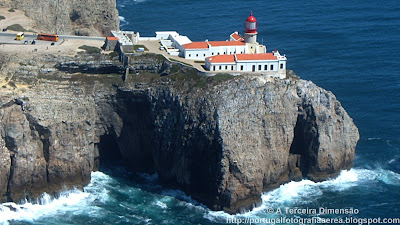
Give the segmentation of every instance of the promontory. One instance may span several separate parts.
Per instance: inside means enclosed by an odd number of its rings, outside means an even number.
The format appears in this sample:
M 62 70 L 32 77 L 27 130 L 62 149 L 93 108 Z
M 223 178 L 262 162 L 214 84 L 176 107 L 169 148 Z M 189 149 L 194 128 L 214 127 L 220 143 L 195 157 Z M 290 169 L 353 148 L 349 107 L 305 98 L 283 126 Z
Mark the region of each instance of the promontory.
M 180 189 L 211 209 L 235 213 L 251 209 L 261 201 L 261 194 L 289 181 L 307 178 L 316 181 L 320 181 L 337 176 L 342 170 L 351 168 L 359 135 L 357 127 L 333 94 L 319 87 L 310 81 L 303 80 L 289 70 L 285 79 L 274 78 L 253 74 L 234 76 L 224 73 L 208 76 L 200 73 L 195 69 L 170 61 L 159 55 L 144 53 L 130 56 L 129 75 L 122 78 L 127 66 L 120 62 L 118 55 L 87 52 L 64 54 L 39 49 L 23 56 L 17 53 L 3 51 L 0 57 L 0 146 L 0 202 L 37 198 L 44 192 L 53 193 L 70 188 L 83 186 L 89 183 L 91 172 L 97 170 L 104 163 L 122 162 L 129 171 L 157 173 L 160 181 L 163 185 Z M 85 26 L 102 34 L 118 26 L 115 1 L 93 1 L 93 6 L 80 12 L 81 1 L 60 1 L 66 8 L 74 6 L 67 14 L 68 22 L 58 22 L 61 28 L 73 33 Z M 104 27 L 101 23 L 85 24 L 85 14 L 97 15 L 96 6 L 99 2 L 109 5 L 105 14 L 109 16 Z M 0 3 L 23 10 L 35 20 L 41 20 L 19 1 L 4 1 Z

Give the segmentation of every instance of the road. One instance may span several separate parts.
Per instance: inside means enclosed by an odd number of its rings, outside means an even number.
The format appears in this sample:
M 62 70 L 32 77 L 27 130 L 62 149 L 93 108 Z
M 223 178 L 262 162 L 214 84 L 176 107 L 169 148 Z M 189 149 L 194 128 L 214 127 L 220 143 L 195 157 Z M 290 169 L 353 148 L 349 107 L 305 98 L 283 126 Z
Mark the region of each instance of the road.
M 23 42 L 14 40 L 16 35 L 16 33 L 0 32 L 0 44 L 23 44 Z M 65 39 L 69 39 L 88 40 L 99 40 L 104 41 L 105 39 L 105 37 L 98 37 L 84 36 L 64 35 L 59 35 L 59 38 L 60 40 Z M 25 36 L 24 40 L 28 40 L 29 41 L 33 40 L 37 38 L 37 35 L 26 34 L 23 36 Z

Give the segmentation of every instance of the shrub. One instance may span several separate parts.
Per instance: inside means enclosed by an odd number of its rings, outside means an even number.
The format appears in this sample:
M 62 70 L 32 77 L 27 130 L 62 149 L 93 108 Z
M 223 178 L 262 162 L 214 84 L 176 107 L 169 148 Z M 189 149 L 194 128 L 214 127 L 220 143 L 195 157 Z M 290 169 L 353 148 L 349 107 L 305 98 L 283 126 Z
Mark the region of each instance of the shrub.
M 16 11 L 12 8 L 11 8 L 7 11 L 11 12 L 15 12 Z
M 134 45 L 134 49 L 136 52 L 139 48 L 143 48 L 146 52 L 147 51 L 149 50 L 143 45 Z
M 119 53 L 115 51 L 112 52 L 108 55 L 112 58 L 119 56 Z
M 84 45 L 82 46 L 81 46 L 78 48 L 86 51 L 86 52 L 90 54 L 95 53 L 100 53 L 101 51 L 101 49 L 97 47 Z
M 2 20 L 6 19 L 4 16 L 0 15 L 0 20 Z
M 10 86 L 14 88 L 16 88 L 17 87 L 14 82 L 11 81 L 7 84 Z
M 22 25 L 18 24 L 14 24 L 9 26 L 8 25 L 7 29 L 10 30 L 22 32 L 24 32 L 27 30 L 23 28 Z
M 21 32 L 31 32 L 35 33 L 35 31 L 31 30 L 26 30 L 26 29 L 21 26 L 23 25 L 18 24 L 15 24 L 8 26 L 7 29 L 10 30 Z
M 221 82 L 232 79 L 233 77 L 234 79 L 234 76 L 230 74 L 226 73 L 219 73 L 212 77 L 213 81 L 220 82 Z

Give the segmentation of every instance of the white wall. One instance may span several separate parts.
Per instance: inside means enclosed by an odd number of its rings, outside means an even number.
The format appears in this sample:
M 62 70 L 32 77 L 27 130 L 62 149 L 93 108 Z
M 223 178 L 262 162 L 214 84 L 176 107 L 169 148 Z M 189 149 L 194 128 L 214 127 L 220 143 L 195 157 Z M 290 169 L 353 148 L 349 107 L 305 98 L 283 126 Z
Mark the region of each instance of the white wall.
M 237 62 L 237 71 L 244 71 L 249 72 L 253 71 L 253 66 L 255 66 L 255 72 L 272 71 L 278 71 L 278 61 L 269 60 L 267 61 L 244 61 L 246 62 L 241 61 Z M 243 70 L 241 70 L 241 66 L 243 66 Z M 271 71 L 271 66 L 273 67 Z
M 211 47 L 207 49 L 185 49 L 183 54 L 181 56 L 187 59 L 198 60 L 205 60 L 206 57 L 214 56 L 219 55 L 227 55 L 225 54 L 232 55 L 236 53 L 236 54 L 240 54 L 245 52 L 246 46 L 221 46 L 217 47 Z
M 210 64 L 209 62 L 208 66 L 206 63 L 206 68 L 210 71 L 226 71 L 230 72 L 232 71 L 236 71 L 236 64 L 234 63 L 228 63 L 214 64 Z
M 179 34 L 177 32 L 173 31 L 157 31 L 156 34 L 156 38 L 159 40 L 164 40 L 168 39 L 170 35 L 173 36 L 178 36 Z

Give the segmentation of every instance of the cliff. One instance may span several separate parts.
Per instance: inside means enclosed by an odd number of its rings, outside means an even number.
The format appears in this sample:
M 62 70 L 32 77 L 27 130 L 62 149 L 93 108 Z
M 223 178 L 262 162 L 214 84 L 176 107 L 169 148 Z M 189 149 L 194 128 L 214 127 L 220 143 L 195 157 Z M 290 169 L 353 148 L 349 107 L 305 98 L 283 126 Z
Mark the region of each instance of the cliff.
M 234 77 L 223 74 L 210 78 L 197 75 L 194 71 L 164 62 L 159 57 L 135 58 L 130 61 L 142 63 L 131 67 L 140 75 L 132 75 L 124 84 L 118 75 L 87 75 L 68 70 L 69 65 L 84 72 L 97 71 L 112 64 L 111 71 L 119 62 L 104 56 L 56 57 L 48 55 L 44 57 L 33 57 L 24 64 L 11 56 L 5 57 L 0 71 L 5 82 L 1 95 L 0 118 L 0 195 L 2 201 L 17 201 L 24 197 L 34 197 L 43 192 L 56 191 L 73 186 L 82 186 L 89 182 L 91 171 L 97 169 L 101 163 L 122 159 L 130 171 L 157 172 L 161 183 L 181 189 L 214 210 L 223 210 L 234 213 L 249 209 L 260 202 L 261 193 L 291 180 L 298 180 L 305 177 L 317 181 L 336 176 L 341 170 L 351 168 L 359 135 L 356 126 L 332 93 L 321 88 L 309 81 L 302 80 L 293 75 L 283 80 L 250 75 Z M 160 71 L 164 76 L 146 72 L 143 68 Z M 77 62 L 88 66 L 84 68 L 75 66 Z
M 49 33 L 99 36 L 101 35 L 106 36 L 110 35 L 110 30 L 119 30 L 119 22 L 118 13 L 115 0 L 60 0 L 56 1 L 42 0 L 38 0 L 34 2 L 21 0 L 0 0 L 0 7 L 5 7 L 18 9 L 24 11 L 26 15 L 36 21 L 36 27 L 33 28 L 38 32 L 44 32 Z

